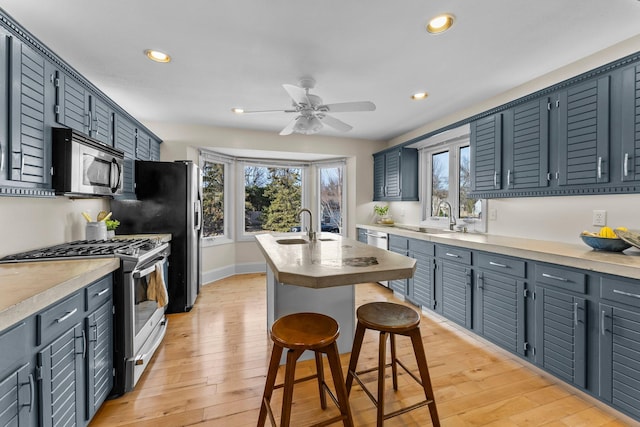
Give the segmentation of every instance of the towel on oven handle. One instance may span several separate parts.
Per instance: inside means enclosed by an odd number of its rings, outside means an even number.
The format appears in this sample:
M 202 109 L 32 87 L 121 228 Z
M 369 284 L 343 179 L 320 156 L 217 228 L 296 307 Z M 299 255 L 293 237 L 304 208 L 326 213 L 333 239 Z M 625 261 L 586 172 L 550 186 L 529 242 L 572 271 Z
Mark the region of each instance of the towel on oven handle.
M 163 262 L 158 262 L 155 266 L 155 271 L 149 275 L 148 279 L 147 294 L 147 300 L 157 301 L 158 307 L 162 307 L 167 305 L 168 301 L 168 295 L 165 284 L 163 270 Z

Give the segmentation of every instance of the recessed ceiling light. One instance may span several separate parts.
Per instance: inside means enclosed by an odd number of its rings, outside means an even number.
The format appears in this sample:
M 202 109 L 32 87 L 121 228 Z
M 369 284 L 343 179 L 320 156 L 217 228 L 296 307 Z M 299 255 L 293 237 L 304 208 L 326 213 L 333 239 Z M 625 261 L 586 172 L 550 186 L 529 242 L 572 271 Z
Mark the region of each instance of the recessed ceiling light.
M 144 51 L 144 52 L 147 57 L 153 61 L 161 63 L 167 63 L 171 61 L 171 57 L 167 54 L 163 52 L 155 50 L 149 49 L 148 49 Z
M 233 113 L 240 114 L 244 113 L 244 109 L 242 108 L 232 108 L 231 110 Z
M 428 94 L 425 92 L 420 92 L 413 94 L 411 97 L 411 99 L 416 100 L 422 100 L 428 97 Z
M 436 34 L 441 33 L 449 29 L 453 25 L 454 19 L 453 15 L 447 14 L 442 14 L 432 18 L 429 22 L 426 28 L 429 33 Z

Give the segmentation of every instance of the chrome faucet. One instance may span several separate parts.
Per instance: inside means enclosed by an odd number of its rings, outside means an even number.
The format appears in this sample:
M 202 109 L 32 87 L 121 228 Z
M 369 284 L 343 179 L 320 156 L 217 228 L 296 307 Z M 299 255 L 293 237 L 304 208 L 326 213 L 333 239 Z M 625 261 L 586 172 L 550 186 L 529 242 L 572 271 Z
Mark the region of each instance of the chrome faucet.
M 310 223 L 309 225 L 307 234 L 310 241 L 315 241 L 316 239 L 316 234 L 313 230 L 313 221 L 312 214 L 310 210 L 306 208 L 303 208 L 298 211 L 296 215 L 299 221 L 300 219 L 301 221 L 301 215 L 304 211 L 308 213 L 310 218 L 309 219 Z
M 449 223 L 449 228 L 450 230 L 454 230 L 454 226 L 456 225 L 456 220 L 452 212 L 452 208 L 449 202 L 447 201 L 441 201 L 438 207 L 442 206 L 444 204 L 446 205 L 448 209 Z

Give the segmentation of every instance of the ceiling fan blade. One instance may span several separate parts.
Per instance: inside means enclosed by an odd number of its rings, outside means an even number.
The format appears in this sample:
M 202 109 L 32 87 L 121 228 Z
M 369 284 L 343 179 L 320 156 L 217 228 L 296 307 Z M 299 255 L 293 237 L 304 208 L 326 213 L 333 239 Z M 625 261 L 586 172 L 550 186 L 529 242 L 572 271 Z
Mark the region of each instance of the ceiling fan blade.
M 311 105 L 306 93 L 306 90 L 300 87 L 288 84 L 282 84 L 283 87 L 296 104 L 300 104 Z
M 281 110 L 246 110 L 239 114 L 243 114 L 262 113 L 269 113 L 278 112 L 291 113 L 295 113 L 296 111 L 297 110 L 289 109 L 285 110 L 279 109 Z
M 297 121 L 300 116 L 298 116 L 289 122 L 285 128 L 280 132 L 280 135 L 289 135 L 294 132 L 293 131 Z
M 352 129 L 353 127 L 344 122 L 331 116 L 325 115 L 318 115 L 317 117 L 325 124 L 338 130 L 344 132 L 346 132 Z
M 320 108 L 325 107 L 327 108 L 327 112 L 333 112 L 331 113 L 340 112 L 348 112 L 369 111 L 373 111 L 377 108 L 374 103 L 367 101 L 363 101 L 361 102 L 351 102 L 328 104 L 320 107 Z

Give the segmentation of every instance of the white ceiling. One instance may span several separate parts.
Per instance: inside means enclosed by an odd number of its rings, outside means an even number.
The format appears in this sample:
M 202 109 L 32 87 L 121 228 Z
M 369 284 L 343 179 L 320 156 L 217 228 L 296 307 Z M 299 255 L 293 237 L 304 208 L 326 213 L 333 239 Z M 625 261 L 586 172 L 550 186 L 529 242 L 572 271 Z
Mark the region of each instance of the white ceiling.
M 470 105 L 477 103 L 640 33 L 640 0 L 421 0 L 351 0 L 117 0 L 101 1 L 79 0 L 2 0 L 0 7 L 140 121 L 169 121 L 279 132 L 293 117 L 287 113 L 235 115 L 229 109 L 238 106 L 247 109 L 289 109 L 290 99 L 281 84 L 298 84 L 300 76 L 311 75 L 317 82 L 314 92 L 327 103 L 369 100 L 378 105 L 375 112 L 337 113 L 333 115 L 355 127 L 347 135 L 324 127 L 320 134 L 380 140 L 389 140 Z M 442 12 L 452 13 L 457 19 L 451 31 L 434 37 L 424 30 L 429 17 Z M 163 50 L 174 57 L 170 64 L 154 64 L 142 54 L 148 48 Z M 431 95 L 420 103 L 409 99 L 412 93 L 425 90 Z

